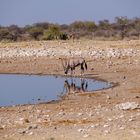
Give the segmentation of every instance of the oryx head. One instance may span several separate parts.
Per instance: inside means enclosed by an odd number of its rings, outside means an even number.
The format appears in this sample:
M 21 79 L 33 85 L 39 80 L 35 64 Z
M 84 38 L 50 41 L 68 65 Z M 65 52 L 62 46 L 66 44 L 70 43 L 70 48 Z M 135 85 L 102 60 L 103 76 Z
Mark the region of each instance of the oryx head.
M 65 74 L 67 74 L 69 69 L 67 59 L 63 58 L 58 58 L 61 60 L 64 71 Z

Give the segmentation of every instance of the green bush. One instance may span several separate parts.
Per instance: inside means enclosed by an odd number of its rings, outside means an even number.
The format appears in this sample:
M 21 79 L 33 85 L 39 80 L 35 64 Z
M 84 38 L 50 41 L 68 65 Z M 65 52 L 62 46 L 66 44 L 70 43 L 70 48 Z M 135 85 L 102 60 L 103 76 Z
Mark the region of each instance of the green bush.
M 54 37 L 50 31 L 51 30 L 45 30 L 43 34 L 43 35 L 42 39 L 45 40 L 53 40 L 54 38 Z
M 40 38 L 43 34 L 43 29 L 39 27 L 29 27 L 28 26 L 27 31 L 33 39 L 37 40 L 41 39 Z
M 61 32 L 59 38 L 61 40 L 67 40 L 68 39 L 68 35 L 65 33 Z
M 49 30 L 45 30 L 43 36 L 43 40 L 50 40 L 59 39 L 60 35 L 60 28 L 56 25 L 50 25 L 48 29 Z
M 15 41 L 16 40 L 14 34 L 11 33 L 13 32 L 11 32 L 6 28 L 2 28 L 4 29 L 0 29 L 0 40 L 10 40 Z

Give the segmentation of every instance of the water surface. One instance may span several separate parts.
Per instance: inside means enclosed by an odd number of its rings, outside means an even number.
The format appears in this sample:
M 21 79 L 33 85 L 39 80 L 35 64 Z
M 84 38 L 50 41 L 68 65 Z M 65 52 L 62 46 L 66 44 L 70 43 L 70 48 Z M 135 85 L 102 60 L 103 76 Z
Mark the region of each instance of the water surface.
M 0 106 L 20 105 L 25 104 L 31 104 L 43 102 L 48 102 L 54 100 L 58 100 L 60 96 L 64 95 L 69 92 L 76 93 L 79 91 L 85 92 L 90 91 L 101 90 L 99 89 L 109 88 L 111 85 L 109 83 L 92 79 L 91 79 L 69 78 L 57 76 L 40 76 L 30 75 L 32 76 L 26 75 L 17 75 L 1 74 L 0 77 Z

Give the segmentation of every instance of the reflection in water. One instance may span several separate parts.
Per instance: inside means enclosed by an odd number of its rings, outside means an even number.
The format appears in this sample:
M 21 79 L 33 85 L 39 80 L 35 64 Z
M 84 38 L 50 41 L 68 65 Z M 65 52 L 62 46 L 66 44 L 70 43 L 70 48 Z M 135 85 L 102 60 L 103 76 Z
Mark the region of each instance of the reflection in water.
M 95 79 L 90 79 L 70 78 L 66 78 L 58 76 L 57 77 L 53 76 L 40 76 L 34 75 L 30 76 L 24 75 L 13 75 L 1 74 L 0 77 L 0 106 L 5 106 L 23 104 L 31 104 L 43 102 L 49 102 L 53 100 L 59 100 L 58 96 L 63 98 L 66 94 L 66 96 L 72 93 L 84 92 L 98 90 L 110 87 L 112 86 L 106 82 L 94 80 Z
M 90 84 L 89 79 L 87 80 L 88 79 L 78 78 L 79 79 L 78 81 L 76 77 L 76 79 L 74 78 L 70 78 L 72 79 L 67 79 L 64 81 L 64 85 L 63 90 L 61 94 L 61 95 L 58 96 L 62 99 L 64 99 L 68 97 L 68 95 L 72 94 L 81 93 L 88 92 L 89 91 L 88 88 L 88 81 Z
M 87 91 L 88 83 L 86 80 L 82 79 L 81 78 L 80 85 L 80 86 L 76 84 L 76 81 L 72 79 L 71 78 L 71 83 L 69 83 L 67 79 L 66 81 L 65 79 L 64 86 L 66 90 L 67 95 L 68 94 L 73 93 L 86 92 Z

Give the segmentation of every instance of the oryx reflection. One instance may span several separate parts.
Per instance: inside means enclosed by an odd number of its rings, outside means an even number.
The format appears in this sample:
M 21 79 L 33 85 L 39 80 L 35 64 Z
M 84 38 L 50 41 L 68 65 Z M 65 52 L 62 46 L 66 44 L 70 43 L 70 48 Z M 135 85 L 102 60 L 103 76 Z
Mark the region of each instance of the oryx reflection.
M 61 94 L 62 95 L 67 95 L 77 93 L 81 93 L 82 91 L 82 93 L 87 91 L 88 85 L 88 81 L 87 81 L 84 79 L 80 79 L 79 83 L 76 79 L 70 78 L 72 79 L 68 80 L 67 79 L 64 81 L 64 85 L 63 90 Z

